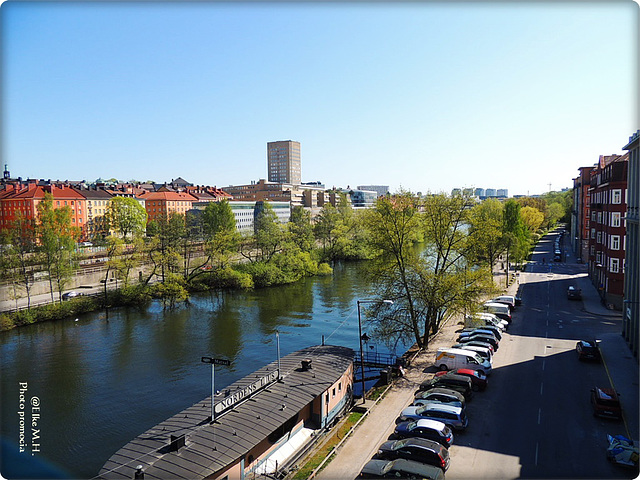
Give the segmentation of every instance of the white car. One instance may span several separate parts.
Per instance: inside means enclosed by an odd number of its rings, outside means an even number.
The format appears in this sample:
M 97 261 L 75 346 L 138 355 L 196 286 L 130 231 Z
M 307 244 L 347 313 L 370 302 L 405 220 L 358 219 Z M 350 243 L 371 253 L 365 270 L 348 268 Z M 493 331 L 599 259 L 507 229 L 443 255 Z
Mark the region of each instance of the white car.
M 514 309 L 516 304 L 515 296 L 507 295 L 503 295 L 495 298 L 491 300 L 491 302 L 502 303 L 509 305 L 510 309 Z

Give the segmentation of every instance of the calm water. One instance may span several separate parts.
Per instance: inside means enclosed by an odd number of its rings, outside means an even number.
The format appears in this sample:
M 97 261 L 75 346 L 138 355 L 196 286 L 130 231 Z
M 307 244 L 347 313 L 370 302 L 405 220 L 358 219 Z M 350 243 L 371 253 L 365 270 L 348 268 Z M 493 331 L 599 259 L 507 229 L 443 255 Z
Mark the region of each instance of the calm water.
M 276 359 L 276 329 L 280 332 L 281 355 L 321 342 L 323 334 L 327 344 L 344 345 L 358 350 L 358 325 L 356 301 L 371 296 L 362 275 L 362 264 L 336 266 L 333 277 L 307 279 L 293 285 L 247 292 L 225 292 L 193 296 L 189 307 L 166 313 L 157 302 L 146 310 L 130 309 L 111 310 L 108 322 L 101 311 L 70 320 L 29 326 L 0 334 L 3 446 L 13 451 L 19 449 L 21 407 L 27 421 L 25 432 L 26 451 L 8 460 L 13 468 L 27 458 L 39 460 L 73 478 L 92 478 L 114 452 L 145 430 L 211 394 L 211 367 L 200 362 L 201 355 L 209 355 L 231 359 L 231 367 L 216 367 L 216 388 L 225 386 Z M 30 421 L 37 420 L 40 439 L 33 442 Z M 40 412 L 32 409 L 32 397 L 38 397 Z M 28 384 L 21 401 L 20 383 Z M 32 452 L 31 443 L 40 443 L 39 451 Z M 381 345 L 374 348 L 386 351 Z

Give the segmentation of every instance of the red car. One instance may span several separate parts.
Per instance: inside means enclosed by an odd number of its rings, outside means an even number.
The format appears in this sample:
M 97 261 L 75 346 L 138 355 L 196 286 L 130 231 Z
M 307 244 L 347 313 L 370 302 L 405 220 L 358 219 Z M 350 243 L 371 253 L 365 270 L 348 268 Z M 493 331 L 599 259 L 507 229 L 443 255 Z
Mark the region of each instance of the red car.
M 435 376 L 440 376 L 452 374 L 460 375 L 468 377 L 471 379 L 472 387 L 473 391 L 483 391 L 487 388 L 488 380 L 486 374 L 480 372 L 475 370 L 470 369 L 460 368 L 460 369 L 448 371 L 441 371 L 436 373 Z

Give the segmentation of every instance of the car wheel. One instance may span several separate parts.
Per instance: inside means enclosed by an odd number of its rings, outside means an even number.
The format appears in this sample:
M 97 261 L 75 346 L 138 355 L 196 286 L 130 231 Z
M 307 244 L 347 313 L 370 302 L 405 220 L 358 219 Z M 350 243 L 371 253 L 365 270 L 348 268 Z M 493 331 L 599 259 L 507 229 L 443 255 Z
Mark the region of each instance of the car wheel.
M 439 367 L 441 371 L 444 371 L 448 370 L 448 369 L 447 365 L 443 364 L 441 364 L 440 367 Z

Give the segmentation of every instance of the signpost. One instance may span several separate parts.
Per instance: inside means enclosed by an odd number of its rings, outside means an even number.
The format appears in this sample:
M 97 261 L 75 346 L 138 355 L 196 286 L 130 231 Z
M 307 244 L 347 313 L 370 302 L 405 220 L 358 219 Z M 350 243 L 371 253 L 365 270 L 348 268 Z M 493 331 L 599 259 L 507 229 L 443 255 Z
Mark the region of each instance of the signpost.
M 213 365 L 212 366 L 212 385 L 211 408 L 211 422 L 213 423 L 215 420 L 214 397 L 215 397 L 215 365 L 221 365 L 228 366 L 232 363 L 228 360 L 209 357 L 201 357 L 201 362 Z

